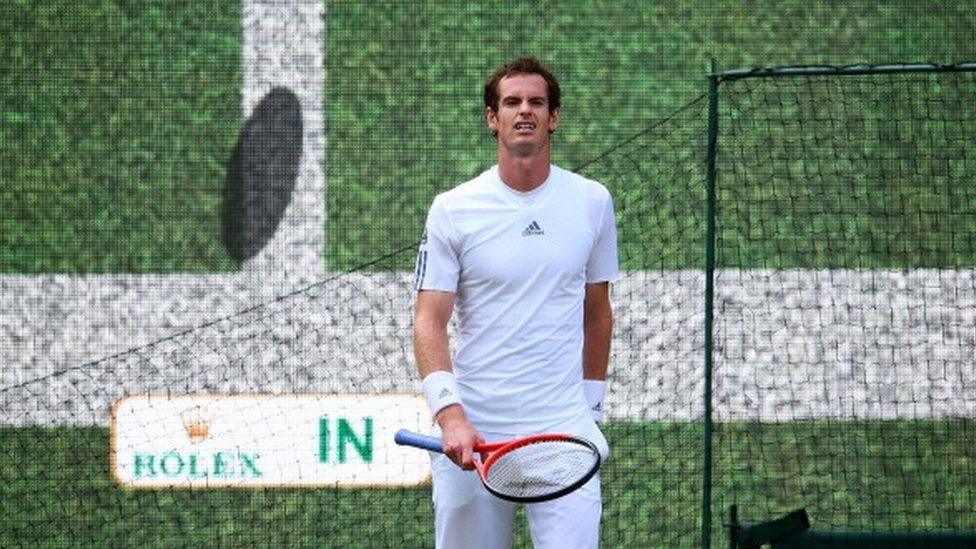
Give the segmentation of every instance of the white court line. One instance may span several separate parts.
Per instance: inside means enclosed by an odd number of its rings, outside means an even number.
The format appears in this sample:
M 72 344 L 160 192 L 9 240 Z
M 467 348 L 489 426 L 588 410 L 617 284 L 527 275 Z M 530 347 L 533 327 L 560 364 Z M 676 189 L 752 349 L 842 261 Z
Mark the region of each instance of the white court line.
M 976 270 L 869 271 L 718 271 L 715 301 L 715 417 L 719 420 L 745 419 L 769 421 L 822 418 L 880 419 L 976 416 Z M 155 348 L 145 363 L 108 363 L 12 394 L 0 394 L 0 405 L 15 412 L 4 414 L 4 423 L 104 424 L 109 403 L 120 394 L 148 392 L 409 392 L 418 390 L 410 343 L 411 273 L 355 273 L 325 284 L 317 290 L 320 300 L 301 296 L 261 310 L 261 317 L 204 329 L 188 338 Z M 694 420 L 701 416 L 703 348 L 703 274 L 696 271 L 628 271 L 614 289 L 616 318 L 607 413 L 613 419 Z M 201 310 L 215 309 L 225 289 L 195 277 L 184 277 L 183 284 L 196 280 L 199 301 L 193 311 L 158 310 L 176 319 L 209 320 Z M 167 287 L 159 284 L 126 289 L 104 287 L 95 299 L 126 303 L 142 300 L 163 307 Z M 111 340 L 111 328 L 78 321 L 76 337 L 102 342 Z M 59 295 L 70 295 L 70 284 Z
M 324 123 L 325 47 L 324 0 L 245 0 L 243 6 L 243 64 L 244 72 L 243 105 L 246 118 L 271 89 L 277 86 L 287 87 L 299 98 L 303 117 L 303 151 L 293 198 L 279 227 L 271 241 L 257 256 L 246 262 L 245 271 L 275 280 L 280 279 L 309 283 L 324 278 L 325 214 L 325 146 Z

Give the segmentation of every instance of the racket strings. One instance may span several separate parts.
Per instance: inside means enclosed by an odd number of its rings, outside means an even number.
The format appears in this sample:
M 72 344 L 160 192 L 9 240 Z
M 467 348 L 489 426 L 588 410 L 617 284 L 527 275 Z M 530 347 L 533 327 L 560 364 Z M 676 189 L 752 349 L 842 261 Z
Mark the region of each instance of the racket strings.
M 537 498 L 556 493 L 571 487 L 587 477 L 598 464 L 599 456 L 590 447 L 571 441 L 543 441 L 519 447 L 499 457 L 485 473 L 485 483 L 497 492 L 516 498 Z

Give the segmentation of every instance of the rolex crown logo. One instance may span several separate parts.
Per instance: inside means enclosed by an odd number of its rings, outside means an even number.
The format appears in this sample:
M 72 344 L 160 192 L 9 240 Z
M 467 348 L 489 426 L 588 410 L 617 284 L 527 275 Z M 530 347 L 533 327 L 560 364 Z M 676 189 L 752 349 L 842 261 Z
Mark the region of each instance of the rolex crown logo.
M 194 422 L 186 425 L 186 431 L 188 436 L 192 442 L 201 442 L 209 436 L 209 424 L 202 422 Z
M 183 424 L 187 435 L 191 442 L 196 443 L 201 442 L 209 437 L 211 428 L 211 413 L 202 406 L 195 406 L 182 413 Z

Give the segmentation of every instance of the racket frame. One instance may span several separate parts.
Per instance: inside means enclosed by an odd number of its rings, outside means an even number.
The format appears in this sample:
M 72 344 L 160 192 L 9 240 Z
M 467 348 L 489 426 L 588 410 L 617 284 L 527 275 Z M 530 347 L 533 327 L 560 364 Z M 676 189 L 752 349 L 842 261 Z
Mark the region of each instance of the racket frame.
M 598 472 L 602 461 L 597 447 L 591 441 L 571 435 L 560 433 L 546 433 L 500 442 L 476 444 L 473 449 L 479 454 L 481 459 L 475 459 L 474 464 L 482 483 L 491 494 L 502 499 L 519 503 L 533 503 L 555 499 L 571 493 L 585 484 Z M 551 441 L 563 441 L 575 443 L 588 448 L 595 457 L 593 466 L 577 480 L 569 485 L 554 492 L 537 496 L 516 496 L 498 491 L 488 483 L 487 476 L 491 466 L 504 456 L 519 448 L 533 444 Z M 443 454 L 443 440 L 431 436 L 421 435 L 401 428 L 395 435 L 394 439 L 397 444 L 411 446 Z

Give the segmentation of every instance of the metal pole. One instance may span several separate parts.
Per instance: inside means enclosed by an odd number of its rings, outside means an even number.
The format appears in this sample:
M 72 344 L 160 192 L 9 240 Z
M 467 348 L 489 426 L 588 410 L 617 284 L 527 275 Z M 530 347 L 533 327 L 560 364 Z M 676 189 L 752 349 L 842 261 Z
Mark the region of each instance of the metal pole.
M 703 484 L 701 510 L 701 546 L 705 549 L 709 549 L 711 540 L 712 456 L 712 424 L 713 308 L 715 253 L 716 179 L 715 161 L 716 157 L 718 122 L 718 90 L 719 78 L 715 73 L 715 60 L 711 59 L 710 64 L 708 91 L 709 100 L 708 127 L 707 170 L 706 232 L 704 335 L 703 454 Z

